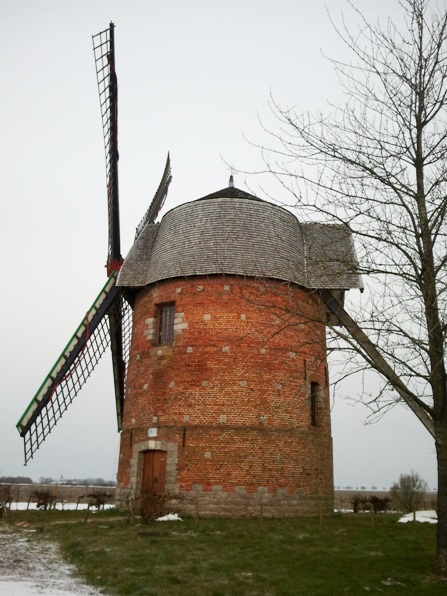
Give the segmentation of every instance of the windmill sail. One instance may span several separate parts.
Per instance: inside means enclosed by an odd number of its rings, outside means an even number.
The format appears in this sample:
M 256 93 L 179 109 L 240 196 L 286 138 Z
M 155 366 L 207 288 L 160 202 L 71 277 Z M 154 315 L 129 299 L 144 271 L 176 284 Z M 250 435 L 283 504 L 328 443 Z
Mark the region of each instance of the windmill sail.
M 121 255 L 119 217 L 118 172 L 118 91 L 115 67 L 114 24 L 110 22 L 110 28 L 92 37 L 99 93 L 106 162 L 107 197 L 108 205 L 108 245 L 107 264 L 108 280 L 34 397 L 17 425 L 18 430 L 25 442 L 25 462 L 32 458 L 35 452 L 51 431 L 90 376 L 106 349 L 111 345 L 118 427 L 119 431 L 121 427 L 125 388 L 126 368 L 130 346 L 132 311 L 130 306 L 116 286 L 116 279 L 123 260 Z
M 123 261 L 121 254 L 120 239 L 118 175 L 118 87 L 115 62 L 114 23 L 110 23 L 109 28 L 93 36 L 93 46 L 99 94 L 105 153 L 108 209 L 108 241 L 107 272 L 109 276 L 115 271 L 119 271 Z M 125 377 L 126 373 L 123 335 L 125 331 L 126 322 L 123 317 L 122 305 L 117 302 L 110 309 L 109 316 L 110 336 L 118 426 L 120 431 L 124 401 Z
M 108 205 L 108 251 L 107 266 L 108 276 L 113 271 L 119 269 L 122 263 L 120 243 L 119 202 L 118 181 L 118 89 L 115 63 L 114 24 L 110 22 L 110 28 L 92 37 L 97 77 L 104 139 L 106 166 L 107 193 Z
M 164 204 L 172 178 L 171 170 L 170 157 L 169 152 L 168 154 L 166 164 L 159 186 L 149 207 L 138 226 L 137 226 L 135 239 L 137 238 L 147 223 L 154 223 L 157 216 Z
M 22 416 L 16 426 L 25 443 L 25 463 L 30 460 L 66 410 L 90 376 L 106 349 L 111 346 L 118 427 L 121 431 L 127 368 L 130 348 L 132 321 L 132 308 L 116 284 L 118 273 L 123 262 L 120 245 L 118 178 L 118 91 L 115 67 L 114 26 L 111 22 L 110 27 L 93 37 L 93 44 L 105 147 L 108 212 L 108 245 L 107 264 L 108 280 Z M 169 153 L 162 179 L 149 208 L 137 230 L 137 236 L 145 224 L 154 221 L 165 200 L 171 179 Z
M 25 449 L 25 463 L 29 461 L 56 424 L 90 376 L 105 351 L 111 342 L 110 323 L 116 309 L 120 309 L 125 331 L 122 343 L 123 358 L 122 367 L 127 362 L 130 345 L 131 321 L 131 308 L 122 297 L 116 285 L 116 273 L 112 273 L 108 280 L 42 384 L 18 423 L 17 427 L 20 434 L 24 439 Z
M 112 304 L 108 312 L 109 318 L 109 331 L 112 359 L 115 395 L 117 422 L 118 431 L 121 431 L 122 425 L 127 367 L 130 347 L 132 320 L 132 310 L 126 300 L 121 295 Z

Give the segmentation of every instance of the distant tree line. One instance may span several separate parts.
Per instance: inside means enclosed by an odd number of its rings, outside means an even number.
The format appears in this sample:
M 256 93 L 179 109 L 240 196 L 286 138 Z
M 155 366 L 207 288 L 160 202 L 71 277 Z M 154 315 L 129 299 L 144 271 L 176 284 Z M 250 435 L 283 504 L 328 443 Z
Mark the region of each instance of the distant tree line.
M 33 484 L 33 480 L 32 479 L 28 477 L 16 476 L 15 477 L 11 476 L 0 476 L 0 483 L 5 484 Z

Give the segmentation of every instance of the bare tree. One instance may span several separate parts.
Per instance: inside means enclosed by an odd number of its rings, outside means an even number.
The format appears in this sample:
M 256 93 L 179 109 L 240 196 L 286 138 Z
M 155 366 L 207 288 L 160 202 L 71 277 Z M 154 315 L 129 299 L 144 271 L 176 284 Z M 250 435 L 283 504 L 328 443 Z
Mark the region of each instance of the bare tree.
M 336 314 L 344 327 L 333 330 L 332 346 L 352 350 L 364 364 L 378 369 L 386 381 L 373 399 L 379 412 L 391 403 L 404 400 L 421 420 L 435 438 L 438 466 L 438 563 L 440 572 L 447 576 L 447 399 L 445 354 L 446 318 L 447 201 L 447 13 L 434 11 L 429 0 L 401 0 L 405 20 L 403 29 L 388 21 L 385 25 L 371 24 L 353 7 L 360 24 L 354 32 L 344 22 L 336 30 L 353 55 L 353 61 L 349 63 L 332 60 L 347 100 L 344 106 L 331 106 L 329 114 L 301 114 L 273 103 L 273 109 L 280 121 L 280 132 L 269 132 L 272 146 L 263 149 L 268 172 L 273 173 L 282 186 L 295 194 L 300 219 L 309 216 L 316 220 L 344 222 L 355 237 L 361 272 L 365 273 L 369 291 L 360 308 L 350 305 L 351 316 L 329 295 L 323 296 L 329 309 Z
M 427 491 L 427 482 L 417 473 L 413 471 L 409 474 L 401 474 L 398 482 L 394 483 L 390 490 L 391 497 L 394 507 L 405 513 L 413 513 L 413 520 L 416 521 L 416 512 L 423 502 Z

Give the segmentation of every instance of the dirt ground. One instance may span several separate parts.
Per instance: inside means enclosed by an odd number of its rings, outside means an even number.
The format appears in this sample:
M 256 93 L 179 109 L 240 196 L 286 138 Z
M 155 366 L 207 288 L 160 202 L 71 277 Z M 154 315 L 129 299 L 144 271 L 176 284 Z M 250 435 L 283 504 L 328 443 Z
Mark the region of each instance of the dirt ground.
M 47 596 L 101 596 L 101 592 L 87 585 L 75 576 L 75 568 L 63 561 L 56 545 L 36 538 L 35 531 L 24 528 L 18 533 L 13 531 L 7 526 L 0 525 L 0 596 L 32 596 L 36 595 Z

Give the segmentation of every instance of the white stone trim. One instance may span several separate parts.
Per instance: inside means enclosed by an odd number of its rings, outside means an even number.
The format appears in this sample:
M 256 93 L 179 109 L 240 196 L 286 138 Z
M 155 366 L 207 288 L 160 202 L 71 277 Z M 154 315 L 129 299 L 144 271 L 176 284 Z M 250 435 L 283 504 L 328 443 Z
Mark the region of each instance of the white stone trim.
M 166 492 L 173 493 L 178 492 L 178 488 L 176 483 L 177 475 L 178 451 L 178 447 L 177 443 L 171 443 L 167 441 L 150 439 L 133 445 L 131 462 L 130 463 L 130 492 L 134 497 L 138 497 L 141 489 L 143 462 L 142 452 L 153 450 L 164 451 L 167 453 L 166 475 L 166 483 L 165 488 Z

